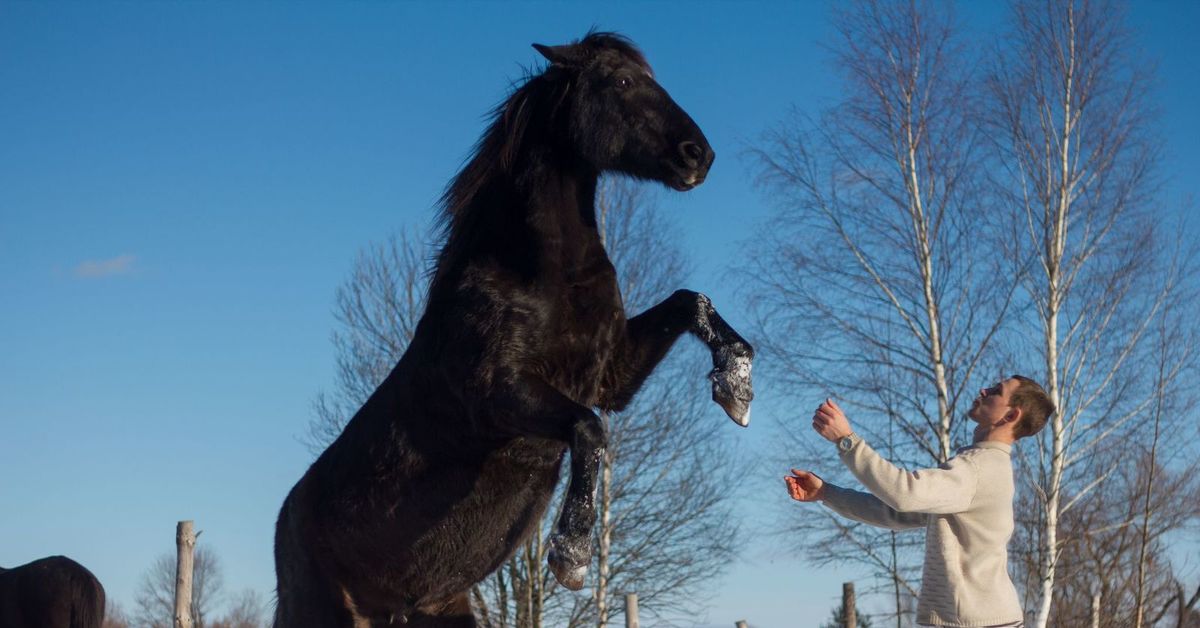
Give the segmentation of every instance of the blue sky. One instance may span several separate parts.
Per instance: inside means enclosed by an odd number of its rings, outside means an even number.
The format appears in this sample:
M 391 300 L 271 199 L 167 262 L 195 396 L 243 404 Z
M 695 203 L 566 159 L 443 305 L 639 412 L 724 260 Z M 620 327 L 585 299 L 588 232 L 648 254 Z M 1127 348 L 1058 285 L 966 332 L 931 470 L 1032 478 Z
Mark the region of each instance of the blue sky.
M 770 206 L 753 187 L 743 148 L 795 106 L 811 112 L 838 99 L 838 82 L 819 43 L 833 39 L 824 3 L 432 3 L 118 2 L 29 3 L 0 1 L 0 563 L 9 566 L 58 552 L 82 561 L 128 609 L 140 573 L 173 544 L 174 522 L 191 518 L 224 560 L 227 588 L 271 590 L 273 520 L 283 497 L 311 460 L 302 443 L 314 395 L 333 382 L 332 297 L 360 248 L 402 227 L 427 230 L 437 197 L 483 128 L 483 116 L 538 57 L 529 43 L 564 44 L 594 25 L 627 33 L 646 51 L 660 81 L 703 129 L 719 155 L 706 185 L 686 194 L 662 194 L 661 207 L 676 218 L 697 267 L 692 286 L 710 293 L 734 326 L 743 323 L 728 274 Z M 1139 2 L 1130 17 L 1147 56 L 1157 60 L 1168 201 L 1177 203 L 1195 193 L 1200 126 L 1192 112 L 1200 99 L 1199 2 Z M 759 535 L 744 557 L 712 590 L 713 608 L 704 622 L 726 626 L 744 617 L 760 628 L 817 625 L 833 604 L 852 569 L 815 569 Z M 747 529 L 766 533 L 774 525 L 771 505 L 785 498 L 774 475 L 745 482 Z M 756 426 L 730 436 L 741 451 L 765 455 L 773 426 L 792 417 L 777 405 L 756 413 Z M 999 2 L 961 4 L 962 20 L 981 32 L 997 27 L 1005 12 Z

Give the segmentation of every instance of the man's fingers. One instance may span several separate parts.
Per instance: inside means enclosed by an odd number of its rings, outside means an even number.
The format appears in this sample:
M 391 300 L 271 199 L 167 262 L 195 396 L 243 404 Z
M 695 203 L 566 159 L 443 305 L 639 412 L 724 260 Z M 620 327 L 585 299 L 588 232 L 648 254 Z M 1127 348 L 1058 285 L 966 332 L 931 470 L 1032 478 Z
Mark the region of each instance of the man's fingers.
M 802 501 L 804 500 L 807 494 L 806 490 L 803 488 L 795 478 L 785 477 L 785 483 L 790 496 L 794 499 Z
M 802 477 L 807 477 L 811 475 L 811 473 L 807 471 L 792 468 L 791 472 L 794 476 L 804 478 Z

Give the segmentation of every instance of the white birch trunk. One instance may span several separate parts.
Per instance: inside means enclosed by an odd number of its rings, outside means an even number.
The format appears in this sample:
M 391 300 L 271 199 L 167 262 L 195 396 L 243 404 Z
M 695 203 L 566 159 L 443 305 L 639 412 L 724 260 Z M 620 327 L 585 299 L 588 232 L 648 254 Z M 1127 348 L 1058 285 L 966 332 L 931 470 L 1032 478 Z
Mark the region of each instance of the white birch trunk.
M 598 628 L 606 628 L 608 624 L 609 609 L 608 604 L 608 593 L 610 569 L 609 562 L 612 529 L 611 520 L 612 459 L 610 451 L 605 451 L 601 458 L 601 468 L 599 510 L 598 571 L 596 590 L 597 622 Z M 607 427 L 608 421 L 608 416 L 606 412 L 601 412 L 601 418 Z
M 637 593 L 629 593 L 625 595 L 626 608 L 625 611 L 625 620 L 626 628 L 639 628 L 638 607 Z
M 1052 451 L 1045 503 L 1045 527 L 1043 531 L 1043 553 L 1040 570 L 1041 590 L 1040 602 L 1035 621 L 1036 628 L 1046 628 L 1051 612 L 1059 550 L 1057 535 L 1059 518 L 1061 511 L 1061 491 L 1065 462 L 1065 446 L 1066 432 L 1060 384 L 1058 322 L 1063 298 L 1061 276 L 1067 237 L 1068 219 L 1071 207 L 1072 172 L 1071 161 L 1071 139 L 1074 125 L 1072 103 L 1074 85 L 1075 39 L 1073 6 L 1068 5 L 1068 48 L 1061 104 L 1063 116 L 1063 125 L 1058 157 L 1059 179 L 1057 203 L 1050 209 L 1053 216 L 1051 237 L 1047 241 L 1046 266 L 1048 284 L 1045 329 L 1046 362 L 1048 383 L 1047 392 L 1057 409 L 1050 422 Z
M 598 573 L 595 595 L 597 610 L 597 628 L 606 628 L 608 624 L 608 587 L 610 571 L 609 564 L 609 555 L 611 543 L 611 500 L 613 452 L 611 444 L 602 453 L 601 464 L 599 516 L 598 563 L 597 569 Z M 607 224 L 608 200 L 602 188 L 597 195 L 599 236 L 602 246 L 607 246 Z M 610 415 L 605 411 L 601 411 L 600 417 L 606 432 L 611 435 Z
M 915 252 L 920 272 L 928 333 L 927 337 L 916 339 L 926 346 L 930 361 L 929 365 L 934 375 L 938 407 L 937 446 L 939 461 L 944 462 L 950 458 L 950 434 L 952 418 L 949 409 L 949 395 L 944 362 L 937 296 L 934 292 L 933 245 L 930 230 L 930 222 L 923 198 L 917 157 L 918 141 L 914 134 L 913 91 L 918 77 L 913 73 L 906 98 L 906 116 L 903 124 L 905 136 L 903 140 L 906 151 L 901 165 L 904 171 L 908 198 L 908 210 L 916 248 Z

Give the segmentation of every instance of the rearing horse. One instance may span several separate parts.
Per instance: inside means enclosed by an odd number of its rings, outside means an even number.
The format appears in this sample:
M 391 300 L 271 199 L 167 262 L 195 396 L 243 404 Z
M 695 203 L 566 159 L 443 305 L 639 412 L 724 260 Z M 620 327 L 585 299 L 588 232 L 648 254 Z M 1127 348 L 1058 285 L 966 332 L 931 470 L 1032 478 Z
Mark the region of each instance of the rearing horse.
M 681 333 L 690 332 L 711 347 L 713 397 L 740 426 L 749 424 L 751 347 L 718 316 L 706 296 L 684 289 L 627 321 L 614 269 L 600 240 L 594 204 L 598 176 L 607 171 L 658 181 L 683 192 L 704 181 L 715 155 L 699 128 L 656 82 L 642 54 L 625 37 L 591 32 L 573 45 L 534 47 L 551 63 L 522 84 L 498 107 L 473 156 L 443 194 L 445 243 L 436 261 L 425 310 L 409 346 L 391 373 L 289 493 L 278 518 L 275 547 L 278 588 L 276 626 L 365 627 L 407 622 L 410 626 L 474 627 L 467 592 L 501 564 L 535 531 L 553 492 L 566 449 L 570 451 L 570 478 L 563 507 L 550 540 L 549 565 L 560 584 L 580 590 L 590 558 L 597 470 L 607 437 L 594 408 L 617 411 L 626 406 Z

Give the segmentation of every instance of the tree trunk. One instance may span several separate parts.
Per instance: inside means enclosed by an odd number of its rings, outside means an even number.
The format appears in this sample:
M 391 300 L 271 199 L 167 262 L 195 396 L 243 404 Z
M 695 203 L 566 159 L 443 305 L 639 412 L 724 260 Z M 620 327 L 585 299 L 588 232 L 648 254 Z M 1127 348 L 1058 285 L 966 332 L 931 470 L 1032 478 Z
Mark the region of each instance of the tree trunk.
M 176 534 L 177 550 L 177 560 L 174 617 L 174 628 L 193 628 L 193 620 L 191 612 L 193 566 L 196 537 L 193 530 L 193 521 L 178 521 Z
M 639 628 L 637 593 L 629 593 L 625 595 L 626 610 L 625 610 L 626 628 Z
M 532 585 L 532 626 L 538 628 L 542 627 L 545 605 L 545 582 L 543 575 L 542 567 L 545 563 L 545 547 L 543 538 L 539 531 L 533 536 L 533 560 L 529 566 L 529 575 Z
M 844 621 L 843 628 L 857 628 L 857 617 L 854 585 L 853 582 L 843 583 L 843 596 Z
M 1057 354 L 1057 311 L 1052 309 L 1047 321 L 1046 333 L 1048 394 L 1059 411 L 1054 414 L 1050 422 L 1052 449 L 1049 478 L 1045 488 L 1046 498 L 1044 506 L 1045 518 L 1040 566 L 1041 591 L 1040 604 L 1035 621 L 1036 628 L 1046 628 L 1051 609 L 1055 581 L 1058 552 L 1057 530 L 1060 511 L 1060 493 L 1064 462 L 1065 426 L 1058 383 Z M 1052 307 L 1056 307 L 1056 294 L 1051 294 Z
M 611 492 L 613 475 L 611 446 L 601 456 L 601 474 L 599 490 L 599 520 L 598 575 L 595 595 L 597 610 L 597 628 L 606 628 L 608 624 L 608 608 L 609 556 L 611 544 Z M 608 412 L 601 411 L 601 418 L 607 432 L 610 425 Z
M 932 264 L 933 255 L 929 222 L 921 194 L 917 160 L 917 146 L 912 127 L 910 94 L 910 116 L 906 123 L 908 152 L 906 163 L 909 208 L 917 249 L 928 330 L 926 342 L 935 382 L 938 407 L 938 428 L 937 433 L 939 462 L 946 462 L 950 456 L 950 432 L 952 419 L 949 408 L 949 395 L 944 363 L 938 302 L 934 290 L 934 270 Z
M 1046 267 L 1048 284 L 1045 332 L 1048 394 L 1058 410 L 1051 419 L 1052 457 L 1045 509 L 1046 517 L 1041 568 L 1041 602 L 1035 622 L 1036 628 L 1046 628 L 1052 605 L 1058 555 L 1057 529 L 1060 512 L 1060 496 L 1065 460 L 1065 425 L 1059 379 L 1058 356 L 1058 318 L 1064 295 L 1061 276 L 1067 237 L 1068 221 L 1071 205 L 1071 139 L 1074 113 L 1071 106 L 1074 87 L 1075 42 L 1073 6 L 1068 5 L 1068 26 L 1070 30 L 1062 99 L 1063 123 L 1059 154 L 1059 182 L 1056 202 L 1051 209 L 1053 224 L 1050 237 L 1046 239 Z
M 1160 360 L 1156 383 L 1156 392 L 1153 433 L 1150 448 L 1142 516 L 1142 523 L 1139 540 L 1139 552 L 1135 602 L 1135 628 L 1143 628 L 1145 615 L 1145 589 L 1148 553 L 1150 542 L 1150 524 L 1157 459 L 1157 449 L 1160 436 L 1164 397 L 1166 393 L 1165 366 L 1167 346 L 1160 346 Z M 1161 336 L 1164 343 L 1166 339 L 1165 334 Z
M 900 583 L 896 532 L 891 530 L 890 535 L 893 585 L 896 616 L 896 624 L 897 628 L 902 628 L 903 624 L 903 616 L 902 601 L 900 589 Z

